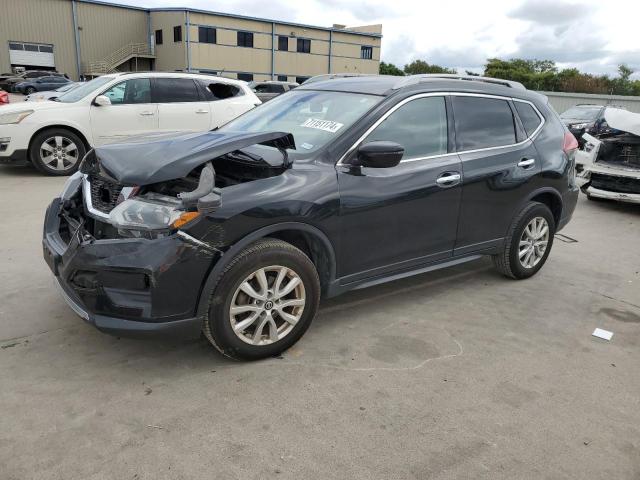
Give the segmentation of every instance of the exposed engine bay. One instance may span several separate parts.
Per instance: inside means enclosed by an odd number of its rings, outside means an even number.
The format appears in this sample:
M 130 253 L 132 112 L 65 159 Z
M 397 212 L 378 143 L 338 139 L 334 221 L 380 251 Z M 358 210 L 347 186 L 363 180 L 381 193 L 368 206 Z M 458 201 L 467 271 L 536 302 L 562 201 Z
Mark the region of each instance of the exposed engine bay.
M 65 218 L 68 232 L 63 232 L 63 236 L 80 235 L 84 240 L 134 237 L 143 238 L 157 238 L 179 229 L 201 215 L 217 210 L 222 203 L 223 188 L 280 175 L 291 166 L 286 148 L 295 148 L 292 135 L 280 132 L 244 134 L 221 134 L 213 131 L 201 134 L 191 134 L 157 140 L 145 144 L 139 143 L 112 145 L 96 148 L 88 153 L 77 174 L 69 178 L 63 194 L 64 205 L 61 216 Z
M 609 199 L 632 203 L 640 203 L 640 114 L 632 113 L 621 109 L 607 108 L 605 115 L 605 119 L 613 131 L 597 137 L 585 133 L 582 138 L 584 142 L 583 148 L 576 153 L 576 166 L 577 180 L 583 192 L 590 198 L 598 198 Z

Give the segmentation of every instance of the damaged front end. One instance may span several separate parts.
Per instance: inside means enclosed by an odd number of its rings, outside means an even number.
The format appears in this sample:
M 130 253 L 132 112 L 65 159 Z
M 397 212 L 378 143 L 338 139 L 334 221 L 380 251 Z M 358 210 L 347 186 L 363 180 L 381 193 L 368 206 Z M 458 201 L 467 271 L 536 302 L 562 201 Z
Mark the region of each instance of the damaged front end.
M 619 132 L 596 137 L 588 134 L 583 134 L 584 147 L 576 153 L 577 180 L 582 191 L 590 198 L 600 198 L 632 203 L 640 203 L 640 115 L 618 109 L 608 108 L 605 114 L 605 118 L 609 126 Z
M 223 252 L 219 247 L 225 242 L 220 231 L 207 224 L 207 216 L 221 207 L 225 187 L 280 174 L 289 167 L 286 148 L 294 148 L 292 135 L 283 133 L 241 134 L 193 134 L 142 144 L 123 144 L 97 148 L 86 156 L 78 173 L 69 178 L 59 198 L 54 199 L 46 213 L 43 239 L 44 257 L 54 274 L 69 305 L 82 317 L 103 331 L 119 335 L 159 333 L 182 334 L 190 337 L 199 335 L 202 319 L 194 316 L 201 287 L 212 264 Z

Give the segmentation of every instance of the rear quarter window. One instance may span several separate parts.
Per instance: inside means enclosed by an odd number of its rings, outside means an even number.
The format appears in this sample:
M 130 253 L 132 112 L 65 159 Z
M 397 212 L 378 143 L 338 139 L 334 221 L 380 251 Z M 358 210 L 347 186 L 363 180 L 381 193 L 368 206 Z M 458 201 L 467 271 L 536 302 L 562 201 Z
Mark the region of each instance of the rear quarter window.
M 516 133 L 513 113 L 507 100 L 480 97 L 452 96 L 455 119 L 456 139 L 459 150 L 471 150 L 516 144 Z
M 221 100 L 238 96 L 243 94 L 242 90 L 238 86 L 220 82 L 209 82 L 198 80 L 198 84 L 201 92 L 206 101 L 212 101 Z
M 530 104 L 518 101 L 514 101 L 515 108 L 528 136 L 532 135 L 542 122 L 542 120 L 539 116 L 535 110 Z

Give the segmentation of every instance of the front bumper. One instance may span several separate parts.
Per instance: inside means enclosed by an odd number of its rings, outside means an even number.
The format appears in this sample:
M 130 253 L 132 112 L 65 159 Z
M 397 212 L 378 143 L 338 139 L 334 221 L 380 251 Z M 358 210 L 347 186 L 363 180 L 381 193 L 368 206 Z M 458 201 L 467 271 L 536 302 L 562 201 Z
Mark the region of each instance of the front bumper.
M 30 164 L 27 154 L 27 149 L 23 150 L 15 150 L 9 155 L 4 156 L 1 150 L 0 153 L 0 164 L 12 165 L 15 166 L 25 166 Z
M 588 186 L 583 189 L 584 193 L 592 197 L 625 202 L 629 203 L 640 204 L 640 194 L 628 193 L 615 192 L 604 190 L 598 189 L 591 186 Z
M 218 254 L 214 251 L 197 247 L 176 234 L 152 240 L 135 238 L 92 239 L 82 227 L 69 234 L 68 223 L 63 214 L 63 201 L 57 197 L 49 206 L 46 213 L 43 237 L 43 254 L 67 303 L 78 315 L 101 331 L 119 336 L 163 336 L 193 338 L 199 336 L 203 319 L 195 314 L 203 283 Z
M 618 168 L 603 164 L 596 163 L 588 166 L 581 176 L 581 191 L 591 197 L 618 201 L 630 203 L 640 204 L 640 170 L 629 168 Z

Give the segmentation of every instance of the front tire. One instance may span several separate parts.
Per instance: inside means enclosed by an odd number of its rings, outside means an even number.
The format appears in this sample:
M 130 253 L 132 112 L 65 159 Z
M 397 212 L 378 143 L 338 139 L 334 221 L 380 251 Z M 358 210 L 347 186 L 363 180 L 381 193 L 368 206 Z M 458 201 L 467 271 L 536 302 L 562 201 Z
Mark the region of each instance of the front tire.
M 505 249 L 499 254 L 492 257 L 495 268 L 505 276 L 515 279 L 521 279 L 528 278 L 536 274 L 542 267 L 547 259 L 552 247 L 556 226 L 552 212 L 546 205 L 536 202 L 529 202 L 514 219 L 505 240 Z
M 291 347 L 305 332 L 316 314 L 320 297 L 320 284 L 318 274 L 312 262 L 302 251 L 290 244 L 276 239 L 267 238 L 254 243 L 238 254 L 224 270 L 210 299 L 208 318 L 203 322 L 203 333 L 213 346 L 226 356 L 236 359 L 254 360 L 274 356 Z
M 43 131 L 36 135 L 32 140 L 29 149 L 29 154 L 31 162 L 37 170 L 47 175 L 54 176 L 64 176 L 73 174 L 78 168 L 81 161 L 86 153 L 86 148 L 82 139 L 77 135 L 71 131 L 63 128 L 52 128 Z
M 36 90 L 36 89 L 32 87 L 27 87 L 24 91 L 24 95 L 30 95 L 37 91 Z

